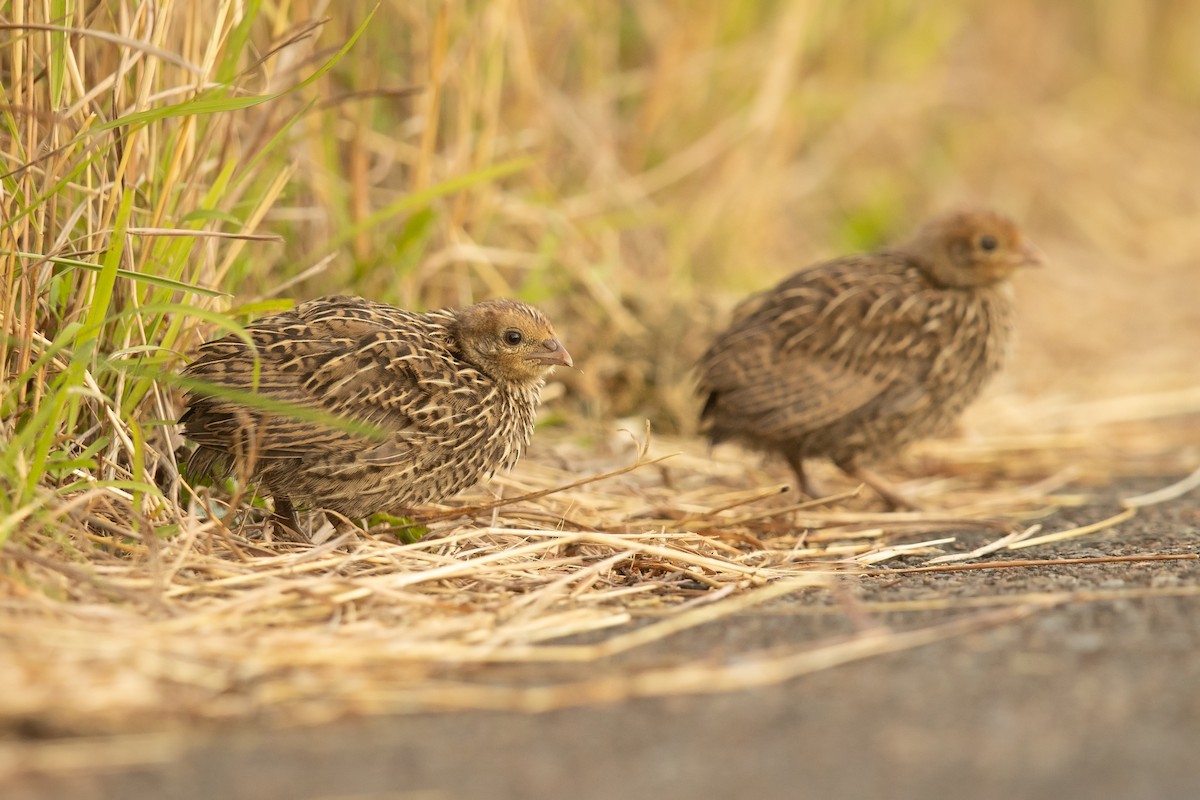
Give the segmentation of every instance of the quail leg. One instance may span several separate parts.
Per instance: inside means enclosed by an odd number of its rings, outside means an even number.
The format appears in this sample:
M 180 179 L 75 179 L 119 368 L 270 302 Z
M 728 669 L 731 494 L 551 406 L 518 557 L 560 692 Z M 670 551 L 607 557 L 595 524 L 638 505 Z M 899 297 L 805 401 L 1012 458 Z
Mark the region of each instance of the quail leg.
M 286 495 L 273 494 L 274 508 L 272 520 L 276 525 L 283 527 L 293 533 L 296 541 L 304 541 L 297 513 Z
M 823 492 L 808 476 L 804 468 L 804 460 L 802 456 L 798 454 L 787 454 L 786 459 L 796 475 L 798 486 L 801 492 L 812 499 L 818 499 L 824 496 Z
M 891 483 L 871 470 L 853 464 L 845 466 L 837 465 L 848 475 L 865 484 L 878 494 L 888 505 L 890 510 L 904 510 L 915 511 L 920 510 L 920 506 L 902 493 Z

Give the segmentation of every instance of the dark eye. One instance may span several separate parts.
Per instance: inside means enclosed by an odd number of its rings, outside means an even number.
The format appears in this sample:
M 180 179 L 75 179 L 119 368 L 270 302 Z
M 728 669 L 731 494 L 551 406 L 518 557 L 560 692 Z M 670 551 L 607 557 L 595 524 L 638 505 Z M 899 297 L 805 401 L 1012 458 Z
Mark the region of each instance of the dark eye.
M 982 235 L 979 240 L 979 247 L 985 251 L 994 251 L 998 246 L 998 241 L 993 235 Z
M 508 329 L 503 333 L 503 338 L 506 343 L 511 346 L 516 346 L 522 343 L 524 337 L 520 331 L 515 329 Z

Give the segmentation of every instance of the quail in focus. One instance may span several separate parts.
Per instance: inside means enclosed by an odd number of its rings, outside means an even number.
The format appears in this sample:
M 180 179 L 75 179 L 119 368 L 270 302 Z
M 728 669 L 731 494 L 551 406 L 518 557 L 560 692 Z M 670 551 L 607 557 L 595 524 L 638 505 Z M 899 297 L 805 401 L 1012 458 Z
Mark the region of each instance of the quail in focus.
M 718 336 L 698 364 L 699 389 L 704 399 L 701 421 L 713 443 L 730 440 L 786 458 L 805 494 L 818 496 L 803 467 L 807 458 L 825 457 L 851 476 L 871 486 L 891 507 L 914 507 L 910 501 L 864 466 L 890 455 L 905 444 L 947 428 L 1005 362 L 1013 326 L 1013 303 L 1009 277 L 1024 267 L 1041 264 L 1040 254 L 1008 217 L 985 209 L 952 213 L 930 220 L 903 244 L 813 265 L 738 306 L 732 324 Z
M 445 499 L 499 469 L 512 467 L 530 441 L 544 379 L 554 366 L 572 366 L 571 358 L 541 311 L 512 299 L 489 300 L 465 308 L 416 313 L 355 297 L 337 296 L 308 301 L 289 311 L 260 319 L 247 327 L 252 347 L 235 333 L 204 344 L 185 376 L 375 426 L 376 436 L 365 436 L 287 414 L 263 411 L 196 387 L 189 392 L 180 422 L 197 446 L 189 460 L 189 474 L 239 474 L 273 497 L 276 519 L 299 532 L 295 505 L 326 509 L 353 520 L 379 512 L 404 512 L 420 504 Z

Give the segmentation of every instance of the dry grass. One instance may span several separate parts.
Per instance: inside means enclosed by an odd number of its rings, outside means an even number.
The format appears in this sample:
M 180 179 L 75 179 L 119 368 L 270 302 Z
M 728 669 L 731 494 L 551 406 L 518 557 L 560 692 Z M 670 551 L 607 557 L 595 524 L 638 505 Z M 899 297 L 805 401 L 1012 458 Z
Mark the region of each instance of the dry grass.
M 1014 619 L 1067 597 L 980 598 L 949 623 L 749 654 L 738 663 L 635 667 L 621 660 L 684 629 L 730 618 L 804 592 L 814 613 L 859 614 L 828 589 L 841 574 L 903 563 L 948 571 L 1074 536 L 1110 535 L 1147 497 L 1092 530 L 1056 524 L 1055 509 L 1081 503 L 1088 486 L 1123 476 L 1192 472 L 1200 458 L 1200 252 L 1195 103 L 1200 97 L 1200 2 L 1055 6 L 1025 2 L 935 3 L 917 16 L 891 3 L 510 3 L 423 5 L 361 2 L 63 3 L 0 3 L 0 363 L 0 732 L 97 732 L 244 718 L 289 723 L 425 708 L 546 708 L 654 694 L 746 688 Z M 288 300 L 345 290 L 411 306 L 456 305 L 487 294 L 517 294 L 548 309 L 582 370 L 558 376 L 532 455 L 514 472 L 452 502 L 424 541 L 405 545 L 383 528 L 303 546 L 264 539 L 251 508 L 208 515 L 186 489 L 158 485 L 175 467 L 178 365 L 200 339 Z M 968 414 L 958 437 L 915 447 L 898 468 L 936 513 L 882 514 L 845 484 L 828 502 L 798 506 L 780 492 L 784 473 L 730 448 L 710 453 L 694 439 L 689 366 L 734 300 L 807 261 L 897 236 L 929 211 L 967 199 L 991 201 L 1024 221 L 1052 263 L 1019 285 L 1023 337 L 1012 371 Z M 546 681 L 505 681 L 482 667 L 540 664 Z M 640 455 L 616 418 L 661 430 Z M 511 497 L 562 489 L 482 511 L 496 492 Z
M 880 513 L 853 487 L 827 501 L 796 504 L 781 492 L 780 471 L 742 459 L 715 460 L 692 439 L 594 447 L 587 452 L 553 434 L 514 473 L 456 502 L 454 514 L 430 510 L 432 533 L 420 542 L 403 544 L 383 526 L 302 545 L 263 538 L 263 526 L 238 515 L 210 518 L 186 515 L 180 533 L 165 539 L 129 535 L 137 522 L 119 516 L 125 500 L 112 488 L 78 505 L 57 542 L 35 537 L 5 549 L 10 563 L 0 626 L 0 718 L 11 732 L 94 734 L 249 719 L 271 724 L 308 724 L 355 715 L 438 709 L 516 709 L 538 711 L 635 697 L 744 689 L 1010 622 L 1062 603 L 1112 600 L 1106 595 L 987 596 L 847 606 L 835 583 L 846 574 L 993 568 L 1195 557 L 1147 554 L 1070 560 L 1038 559 L 1054 549 L 1016 552 L 1068 538 L 1108 533 L 1137 512 L 1134 506 L 1096 524 L 1071 528 L 1055 522 L 1055 511 L 1087 500 L 1062 489 L 1065 475 L 1032 485 L 1010 477 L 982 485 L 976 476 L 956 477 L 954 448 L 939 448 L 943 474 L 908 486 L 945 508 L 922 513 Z M 769 609 L 773 601 L 800 594 L 809 612 L 873 616 L 939 609 L 956 612 L 947 622 L 890 628 L 868 625 L 859 634 L 687 664 L 626 662 L 623 658 L 691 628 Z M 606 461 L 625 461 L 625 467 L 579 479 L 577 463 L 596 469 Z M 526 668 L 516 674 L 488 672 L 504 665 Z

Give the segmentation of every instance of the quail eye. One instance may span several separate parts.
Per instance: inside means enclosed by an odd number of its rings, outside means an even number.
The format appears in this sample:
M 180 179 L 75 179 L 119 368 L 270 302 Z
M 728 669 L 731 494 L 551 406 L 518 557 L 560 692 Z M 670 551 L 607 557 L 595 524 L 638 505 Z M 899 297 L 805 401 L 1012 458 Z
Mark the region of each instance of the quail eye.
M 994 251 L 998 246 L 998 241 L 993 235 L 984 235 L 979 240 L 979 247 L 985 251 Z
M 505 343 L 511 346 L 516 346 L 522 343 L 524 337 L 520 331 L 515 329 L 509 329 L 504 332 L 503 337 Z

